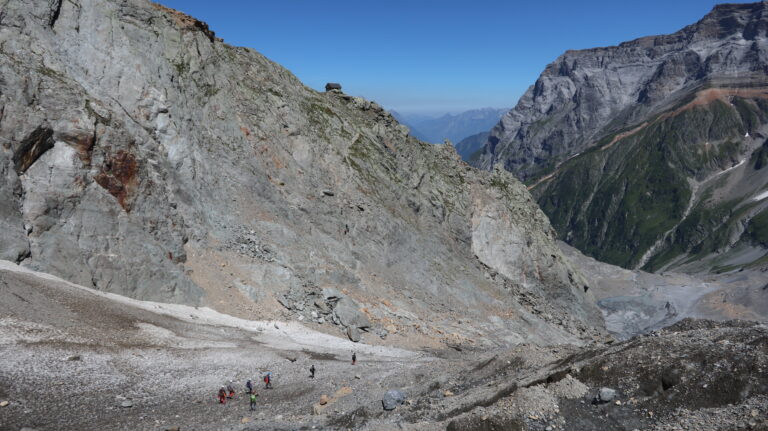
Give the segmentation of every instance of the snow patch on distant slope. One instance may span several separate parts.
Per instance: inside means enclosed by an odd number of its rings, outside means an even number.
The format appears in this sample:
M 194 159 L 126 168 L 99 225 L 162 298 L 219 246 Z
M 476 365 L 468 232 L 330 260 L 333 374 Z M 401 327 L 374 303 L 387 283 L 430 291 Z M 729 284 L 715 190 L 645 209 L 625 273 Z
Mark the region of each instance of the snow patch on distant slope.
M 752 201 L 760 201 L 768 197 L 768 191 L 764 191 L 752 198 Z

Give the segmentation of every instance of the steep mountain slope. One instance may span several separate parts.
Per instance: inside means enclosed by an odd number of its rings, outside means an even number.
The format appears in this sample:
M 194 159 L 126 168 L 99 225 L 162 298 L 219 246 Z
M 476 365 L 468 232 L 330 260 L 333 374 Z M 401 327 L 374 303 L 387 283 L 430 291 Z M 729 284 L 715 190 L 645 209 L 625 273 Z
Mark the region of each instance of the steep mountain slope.
M 453 114 L 448 114 L 435 118 L 412 117 L 404 114 L 397 114 L 400 120 L 410 128 L 413 135 L 419 139 L 433 143 L 443 143 L 446 138 L 454 143 L 458 142 L 472 135 L 483 132 L 488 132 L 509 109 L 503 108 L 481 108 Z
M 761 214 L 767 205 L 759 197 L 768 182 L 768 173 L 762 169 L 768 128 L 768 1 L 759 3 L 717 6 L 702 20 L 671 35 L 642 38 L 613 47 L 567 52 L 548 67 L 511 112 L 493 129 L 482 154 L 474 161 L 479 167 L 503 166 L 525 180 L 562 238 L 588 254 L 609 263 L 654 270 L 676 267 L 690 271 L 723 270 L 758 264 L 766 251 Z
M 337 92 L 318 93 L 302 85 L 291 73 L 252 50 L 225 45 L 203 22 L 144 0 L 112 1 L 0 1 L 0 193 L 1 209 L 0 256 L 89 287 L 142 299 L 205 305 L 239 317 L 296 318 L 321 331 L 344 332 L 352 339 L 419 346 L 474 346 L 527 341 L 539 343 L 578 342 L 603 334 L 601 318 L 584 283 L 556 247 L 552 228 L 523 185 L 504 172 L 478 172 L 459 162 L 452 147 L 420 143 L 377 104 Z

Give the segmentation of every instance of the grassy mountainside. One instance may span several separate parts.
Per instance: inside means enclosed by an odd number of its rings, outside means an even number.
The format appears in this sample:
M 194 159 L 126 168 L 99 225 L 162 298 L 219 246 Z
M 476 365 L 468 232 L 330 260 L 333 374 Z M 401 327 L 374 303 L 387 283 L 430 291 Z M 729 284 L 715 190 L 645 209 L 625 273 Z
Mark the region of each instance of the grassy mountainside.
M 697 92 L 688 101 L 663 112 L 646 121 L 602 138 L 596 145 L 528 183 L 562 239 L 598 259 L 617 265 L 657 270 L 671 263 L 682 264 L 685 256 L 702 258 L 709 254 L 731 248 L 752 215 L 761 208 L 761 203 L 749 201 L 763 183 L 752 181 L 736 188 L 734 183 L 745 174 L 761 173 L 765 160 L 765 129 L 768 124 L 768 91 L 757 89 L 740 90 L 708 88 Z M 744 240 L 760 236 L 758 227 L 748 229 Z

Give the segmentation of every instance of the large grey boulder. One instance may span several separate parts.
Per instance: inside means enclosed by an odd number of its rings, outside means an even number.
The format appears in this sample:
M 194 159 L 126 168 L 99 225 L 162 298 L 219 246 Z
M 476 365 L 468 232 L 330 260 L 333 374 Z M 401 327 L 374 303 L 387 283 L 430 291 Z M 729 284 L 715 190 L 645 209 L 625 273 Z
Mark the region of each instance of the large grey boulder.
M 339 289 L 328 287 L 326 287 L 322 289 L 322 296 L 326 301 L 331 300 L 338 300 L 346 296 L 338 290 Z
M 353 326 L 348 326 L 347 329 L 347 335 L 350 340 L 354 342 L 359 342 L 361 339 L 361 333 L 359 329 L 357 327 Z
M 617 394 L 616 390 L 607 387 L 603 387 L 599 389 L 597 394 L 595 398 L 595 403 L 607 403 L 612 402 L 616 398 Z
M 361 311 L 358 303 L 346 295 L 336 304 L 333 311 L 343 326 L 358 328 L 367 328 L 371 326 L 370 319 Z
M 406 394 L 401 391 L 393 389 L 389 389 L 384 395 L 382 399 L 382 403 L 384 410 L 390 411 L 395 409 L 399 405 L 405 404 L 406 398 Z

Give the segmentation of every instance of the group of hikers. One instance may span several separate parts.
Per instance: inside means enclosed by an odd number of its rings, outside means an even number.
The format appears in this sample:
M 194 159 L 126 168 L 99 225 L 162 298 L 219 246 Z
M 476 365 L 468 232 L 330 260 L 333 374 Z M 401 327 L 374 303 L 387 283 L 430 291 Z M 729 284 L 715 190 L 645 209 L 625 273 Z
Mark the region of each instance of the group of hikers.
M 235 389 L 233 386 L 233 381 L 230 381 L 226 386 L 222 386 L 219 390 L 217 396 L 220 404 L 226 404 L 227 400 L 232 400 L 235 396 Z M 258 395 L 254 389 L 254 385 L 253 381 L 249 379 L 246 383 L 246 393 L 249 397 L 251 411 L 255 410 L 256 404 L 256 400 Z M 266 372 L 263 377 L 263 381 L 265 385 L 265 389 L 272 389 L 272 372 Z M 314 378 L 316 369 L 313 363 L 309 368 L 310 378 Z M 356 365 L 356 353 L 352 352 L 352 365 Z
M 218 399 L 220 404 L 224 404 L 235 397 L 235 390 L 232 385 L 233 383 L 231 380 L 230 383 L 220 388 L 218 392 Z M 257 394 L 254 389 L 254 385 L 251 379 L 246 382 L 246 393 L 249 397 L 250 403 L 250 409 L 251 411 L 255 410 Z M 265 389 L 272 389 L 271 378 L 271 373 L 269 372 L 264 375 L 263 379 L 265 383 Z M 314 365 L 310 368 L 314 370 Z

